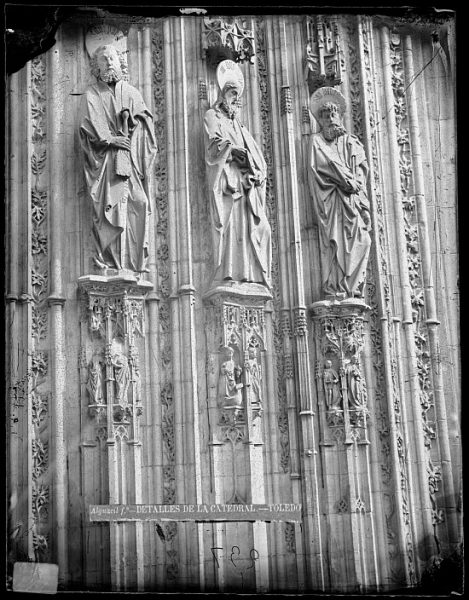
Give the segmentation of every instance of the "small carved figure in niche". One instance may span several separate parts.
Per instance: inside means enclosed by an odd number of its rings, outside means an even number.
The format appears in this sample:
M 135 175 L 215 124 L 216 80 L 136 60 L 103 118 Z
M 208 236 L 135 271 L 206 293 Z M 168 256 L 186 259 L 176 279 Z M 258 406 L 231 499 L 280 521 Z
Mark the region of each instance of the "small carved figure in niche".
M 111 363 L 113 367 L 113 372 L 115 383 L 115 394 L 114 403 L 127 402 L 127 391 L 130 381 L 130 371 L 127 357 L 125 355 L 118 346 L 113 344 L 111 351 Z
M 358 361 L 356 356 L 352 356 L 350 362 L 346 368 L 346 376 L 348 395 L 348 402 L 351 409 L 359 409 L 363 407 L 364 403 L 363 382 Z
M 311 110 L 321 127 L 321 132 L 311 135 L 309 180 L 310 191 L 319 231 L 323 291 L 327 295 L 339 297 L 363 297 L 367 264 L 371 244 L 370 229 L 370 204 L 367 197 L 366 184 L 368 169 L 364 148 L 356 136 L 348 134 L 342 124 L 341 117 L 345 109 L 345 98 L 338 90 L 328 87 L 322 87 L 311 96 Z
M 258 351 L 256 347 L 250 345 L 248 348 L 248 357 L 245 364 L 246 374 L 246 385 L 250 385 L 251 393 L 251 403 L 261 404 L 262 400 L 261 384 L 262 378 L 261 366 L 257 358 Z
M 135 346 L 131 346 L 129 362 L 131 372 L 131 376 L 130 378 L 134 385 L 133 387 L 135 395 L 133 399 L 134 403 L 140 402 L 141 396 L 141 384 L 139 362 L 139 356 L 137 348 Z
M 139 91 L 123 80 L 118 52 L 113 45 L 104 45 L 96 49 L 91 59 L 92 71 L 98 82 L 88 87 L 84 95 L 81 107 L 79 134 L 84 157 L 84 171 L 89 194 L 93 208 L 93 232 L 96 249 L 95 264 L 101 269 L 127 269 L 137 272 L 148 272 L 146 265 L 148 254 L 148 216 L 150 212 L 150 172 L 156 153 L 156 145 L 153 128 L 152 116 L 145 104 Z
M 92 404 L 103 404 L 102 374 L 102 364 L 98 356 L 94 355 L 88 367 L 88 378 L 86 386 Z
M 233 356 L 234 352 L 232 348 L 227 345 L 224 349 L 224 357 L 225 359 L 221 366 L 220 371 L 221 375 L 220 380 L 220 397 L 223 398 L 225 406 L 242 406 L 242 391 L 243 385 L 240 381 L 240 377 L 242 372 L 241 368 L 234 363 Z
M 237 119 L 238 106 L 244 87 L 244 79 L 240 69 L 231 59 L 220 62 L 217 71 L 217 79 L 220 90 L 219 96 L 213 107 L 206 112 L 204 121 L 205 133 L 207 174 L 210 196 L 210 206 L 215 266 L 214 283 L 229 280 L 236 282 L 256 282 L 270 287 L 271 277 L 271 230 L 266 213 L 266 163 L 259 147 L 249 132 Z
M 324 364 L 323 379 L 324 389 L 326 400 L 326 405 L 329 410 L 340 409 L 341 395 L 339 384 L 339 378 L 337 372 L 332 367 L 332 363 L 330 360 L 326 360 Z

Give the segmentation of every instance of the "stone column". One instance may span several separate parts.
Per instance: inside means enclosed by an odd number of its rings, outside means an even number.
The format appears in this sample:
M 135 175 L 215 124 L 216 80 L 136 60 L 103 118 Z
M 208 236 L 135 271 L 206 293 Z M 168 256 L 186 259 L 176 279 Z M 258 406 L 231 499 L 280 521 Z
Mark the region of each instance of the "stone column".
M 303 534 L 296 528 L 296 540 L 303 539 L 304 547 L 297 547 L 307 555 L 305 584 L 306 588 L 325 589 L 325 575 L 322 551 L 322 537 L 320 509 L 320 495 L 316 443 L 316 426 L 313 409 L 305 297 L 300 215 L 300 199 L 298 166 L 296 152 L 296 133 L 294 129 L 293 106 L 298 106 L 298 98 L 293 97 L 290 81 L 292 68 L 288 48 L 293 42 L 289 31 L 280 18 L 275 17 L 266 21 L 266 45 L 268 49 L 268 63 L 277 66 L 269 71 L 269 84 L 271 96 L 273 120 L 273 158 L 279 173 L 275 189 L 278 206 L 279 234 L 279 252 L 281 259 L 281 298 L 284 320 L 292 324 L 286 328 L 284 339 L 284 350 L 288 358 L 291 352 L 295 357 L 293 382 L 287 384 L 290 389 L 288 412 L 289 419 L 296 415 L 290 426 L 292 465 L 299 464 L 299 470 L 292 469 L 291 477 L 296 501 L 301 497 L 304 513 Z M 301 487 L 298 472 L 304 481 Z M 299 570 L 300 580 L 303 573 Z
M 197 381 L 195 325 L 195 290 L 193 278 L 191 203 L 194 191 L 190 177 L 189 167 L 192 159 L 190 148 L 192 140 L 190 94 L 191 72 L 194 68 L 194 56 L 185 47 L 193 37 L 193 31 L 189 21 L 183 18 L 170 18 L 164 21 L 164 62 L 166 105 L 166 138 L 169 142 L 167 150 L 169 276 L 171 339 L 173 356 L 172 373 L 172 382 L 174 409 L 174 448 L 175 502 L 202 503 L 202 495 L 198 385 Z M 177 534 L 177 551 L 172 555 L 178 586 L 197 585 L 199 590 L 204 590 L 204 557 L 203 530 L 201 524 L 191 523 L 179 523 L 173 527 Z

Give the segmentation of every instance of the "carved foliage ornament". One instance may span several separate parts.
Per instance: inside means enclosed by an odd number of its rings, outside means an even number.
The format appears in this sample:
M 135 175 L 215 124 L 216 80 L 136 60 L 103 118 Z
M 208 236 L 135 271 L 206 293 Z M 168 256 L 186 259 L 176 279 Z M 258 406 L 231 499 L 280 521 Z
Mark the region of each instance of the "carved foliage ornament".
M 218 63 L 226 59 L 230 59 L 236 62 L 241 62 L 248 61 L 252 63 L 255 52 L 255 45 L 253 33 L 249 27 L 247 19 L 240 17 L 204 17 L 203 22 L 202 47 L 205 51 L 208 63 L 211 67 L 216 67 Z
M 48 357 L 47 350 L 48 312 L 47 299 L 49 284 L 48 253 L 48 205 L 47 104 L 47 77 L 45 55 L 33 59 L 31 63 L 30 97 L 31 105 L 31 185 L 30 208 L 31 228 L 30 251 L 32 258 L 30 277 L 32 293 L 31 320 L 32 327 L 31 384 L 30 394 L 31 420 L 32 483 L 31 487 L 32 499 L 31 505 L 33 522 L 31 529 L 33 549 L 37 560 L 47 560 L 49 523 L 48 518 L 49 490 L 48 479 L 50 475 L 49 468 L 48 392 L 43 388 L 48 380 Z

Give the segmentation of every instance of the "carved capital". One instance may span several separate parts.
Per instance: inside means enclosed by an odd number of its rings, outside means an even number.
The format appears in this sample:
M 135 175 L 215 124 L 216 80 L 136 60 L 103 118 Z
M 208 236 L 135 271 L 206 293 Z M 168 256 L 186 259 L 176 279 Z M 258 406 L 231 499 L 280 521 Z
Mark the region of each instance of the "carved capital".
M 306 335 L 307 331 L 307 324 L 306 309 L 301 307 L 295 309 L 294 317 L 295 319 L 295 323 L 294 336 L 302 336 Z

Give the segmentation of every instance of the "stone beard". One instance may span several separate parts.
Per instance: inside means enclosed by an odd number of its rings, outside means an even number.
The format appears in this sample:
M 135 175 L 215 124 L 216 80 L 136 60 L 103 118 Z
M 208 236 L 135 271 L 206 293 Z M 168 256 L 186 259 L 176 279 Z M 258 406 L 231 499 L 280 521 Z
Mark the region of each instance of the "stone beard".
M 355 136 L 347 134 L 337 117 L 334 113 L 331 119 L 318 118 L 322 126 L 322 132 L 312 135 L 310 153 L 309 185 L 315 215 L 318 225 L 319 235 L 323 292 L 327 295 L 343 297 L 363 297 L 367 263 L 371 244 L 369 229 L 370 218 L 369 213 L 370 207 L 366 192 L 366 181 L 368 170 L 364 148 Z
M 145 104 L 139 91 L 122 79 L 117 52 L 106 45 L 97 50 L 93 59 L 93 73 L 98 77 L 97 82 L 86 90 L 81 107 L 79 134 L 84 157 L 84 173 L 93 210 L 93 232 L 96 249 L 94 260 L 98 268 L 127 269 L 136 272 L 147 271 L 146 262 L 148 255 L 148 218 L 150 211 L 150 172 L 156 153 L 152 116 Z M 120 174 L 116 161 L 124 154 L 128 171 L 126 175 Z M 121 140 L 126 137 L 130 140 L 128 150 L 116 145 L 116 137 Z M 106 56 L 111 64 L 103 67 Z
M 236 117 L 238 105 L 236 100 L 230 102 L 224 97 L 218 100 L 213 107 L 207 111 L 204 119 L 207 173 L 210 197 L 210 208 L 215 266 L 214 282 L 219 283 L 225 280 L 232 280 L 236 282 L 256 282 L 270 287 L 271 275 L 271 228 L 267 219 L 265 207 L 266 180 L 266 164 L 261 151 L 247 129 L 239 123 Z

